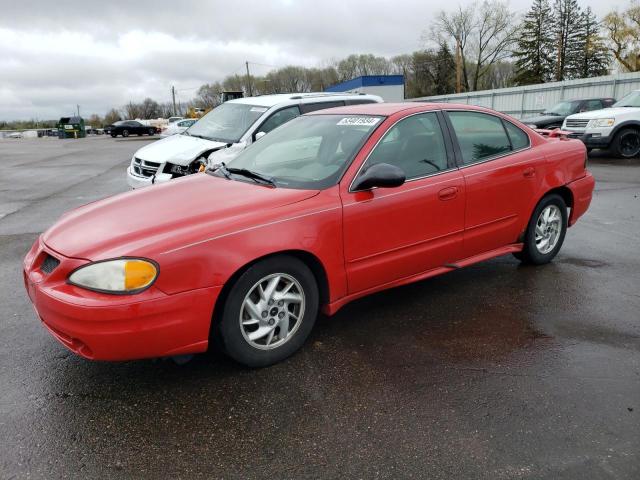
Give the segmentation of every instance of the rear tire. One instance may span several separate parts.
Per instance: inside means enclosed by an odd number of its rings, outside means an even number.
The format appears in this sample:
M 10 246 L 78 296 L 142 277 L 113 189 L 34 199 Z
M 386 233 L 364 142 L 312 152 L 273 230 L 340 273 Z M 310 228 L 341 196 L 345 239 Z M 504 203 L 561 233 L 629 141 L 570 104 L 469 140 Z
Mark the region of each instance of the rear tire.
M 617 133 L 612 143 L 612 150 L 615 155 L 621 158 L 634 158 L 640 154 L 640 131 L 633 128 L 625 128 Z
M 568 222 L 567 209 L 565 201 L 559 194 L 549 194 L 542 199 L 536 207 L 530 220 L 525 234 L 523 251 L 513 255 L 524 263 L 538 265 L 549 263 L 558 253 L 563 243 L 566 233 Z
M 155 132 L 156 134 L 155 129 L 149 129 L 148 132 L 149 135 L 151 136 L 155 134 Z
M 309 267 L 297 258 L 286 255 L 281 255 L 263 260 L 250 267 L 237 279 L 225 301 L 219 323 L 213 333 L 220 335 L 225 352 L 236 361 L 250 367 L 265 367 L 281 361 L 293 354 L 304 344 L 312 329 L 318 314 L 319 298 L 318 287 L 314 276 Z

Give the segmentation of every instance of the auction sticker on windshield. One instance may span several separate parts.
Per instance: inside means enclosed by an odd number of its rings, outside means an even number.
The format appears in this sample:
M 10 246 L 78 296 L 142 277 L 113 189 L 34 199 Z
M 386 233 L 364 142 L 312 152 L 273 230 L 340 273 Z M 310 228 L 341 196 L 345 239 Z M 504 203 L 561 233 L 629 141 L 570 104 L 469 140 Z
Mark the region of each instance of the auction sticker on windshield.
M 345 117 L 338 122 L 337 125 L 340 126 L 344 125 L 349 126 L 373 126 L 377 124 L 380 120 L 380 118 L 372 117 Z

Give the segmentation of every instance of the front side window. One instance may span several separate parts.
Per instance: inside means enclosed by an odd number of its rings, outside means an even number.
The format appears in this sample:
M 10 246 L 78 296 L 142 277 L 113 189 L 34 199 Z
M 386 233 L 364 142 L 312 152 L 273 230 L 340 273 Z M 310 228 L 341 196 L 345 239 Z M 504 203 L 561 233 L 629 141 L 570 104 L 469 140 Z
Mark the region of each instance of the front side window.
M 447 154 L 444 139 L 436 113 L 431 112 L 411 116 L 400 121 L 389 130 L 368 157 L 365 169 L 369 166 L 380 163 L 385 163 L 397 166 L 403 170 L 408 180 L 433 174 L 448 169 Z
M 382 121 L 384 117 L 363 115 L 314 115 L 297 117 L 245 149 L 234 159 L 229 162 L 229 169 L 245 169 L 273 179 L 277 187 L 301 189 L 324 189 L 336 184 L 359 150 L 370 135 Z M 233 179 L 244 180 L 238 177 Z M 215 175 L 220 175 L 214 170 Z
M 586 101 L 582 108 L 584 112 L 585 111 L 590 111 L 602 109 L 603 107 L 601 100 L 596 99 L 594 100 L 590 100 Z
M 452 111 L 448 114 L 461 150 L 463 164 L 467 165 L 497 156 L 512 150 L 511 144 L 501 119 L 495 116 L 478 112 L 458 111 Z
M 287 122 L 300 115 L 300 111 L 298 106 L 292 106 L 278 111 L 271 115 L 262 125 L 259 129 L 259 131 L 264 133 L 268 133 L 279 126 Z
M 266 107 L 252 105 L 241 103 L 226 102 L 215 108 L 199 120 L 189 129 L 188 134 L 192 136 L 225 143 L 237 143 L 247 131 L 257 120 L 261 116 L 267 111 Z

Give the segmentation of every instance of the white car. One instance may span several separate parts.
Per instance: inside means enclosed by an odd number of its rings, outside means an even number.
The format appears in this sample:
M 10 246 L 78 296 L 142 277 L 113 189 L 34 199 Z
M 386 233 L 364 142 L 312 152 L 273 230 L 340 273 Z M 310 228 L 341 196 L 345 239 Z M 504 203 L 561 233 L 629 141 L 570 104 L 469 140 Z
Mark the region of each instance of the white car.
M 171 136 L 177 134 L 183 133 L 197 121 L 197 119 L 183 119 L 185 120 L 180 120 L 169 124 L 169 125 L 160 135 L 162 138 Z
M 631 158 L 640 155 L 640 90 L 635 90 L 625 96 L 609 108 L 576 114 L 566 117 L 561 129 L 572 133 L 569 137 L 581 139 L 588 149 L 604 149 L 611 148 L 614 154 L 623 158 Z
M 302 94 L 281 94 L 242 98 L 228 101 L 213 109 L 182 134 L 173 135 L 143 147 L 134 154 L 127 170 L 127 182 L 133 188 L 142 187 L 198 172 L 203 165 L 230 161 L 242 150 L 265 134 L 299 115 L 313 111 L 340 106 L 382 102 L 382 98 L 374 95 L 331 93 L 304 93 Z

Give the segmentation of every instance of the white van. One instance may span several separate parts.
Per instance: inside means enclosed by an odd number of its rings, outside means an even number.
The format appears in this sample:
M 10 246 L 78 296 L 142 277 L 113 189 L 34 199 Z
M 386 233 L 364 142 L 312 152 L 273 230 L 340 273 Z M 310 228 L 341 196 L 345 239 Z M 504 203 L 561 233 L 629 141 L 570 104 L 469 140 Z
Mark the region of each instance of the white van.
M 144 146 L 135 153 L 127 170 L 128 184 L 133 188 L 142 187 L 198 172 L 202 165 L 207 165 L 208 160 L 213 163 L 227 162 L 234 158 L 240 151 L 265 134 L 282 124 L 302 114 L 318 110 L 340 106 L 370 103 L 379 103 L 383 101 L 380 96 L 361 94 L 324 93 L 303 93 L 301 94 L 281 94 L 242 98 L 228 101 L 215 108 L 184 132 Z

